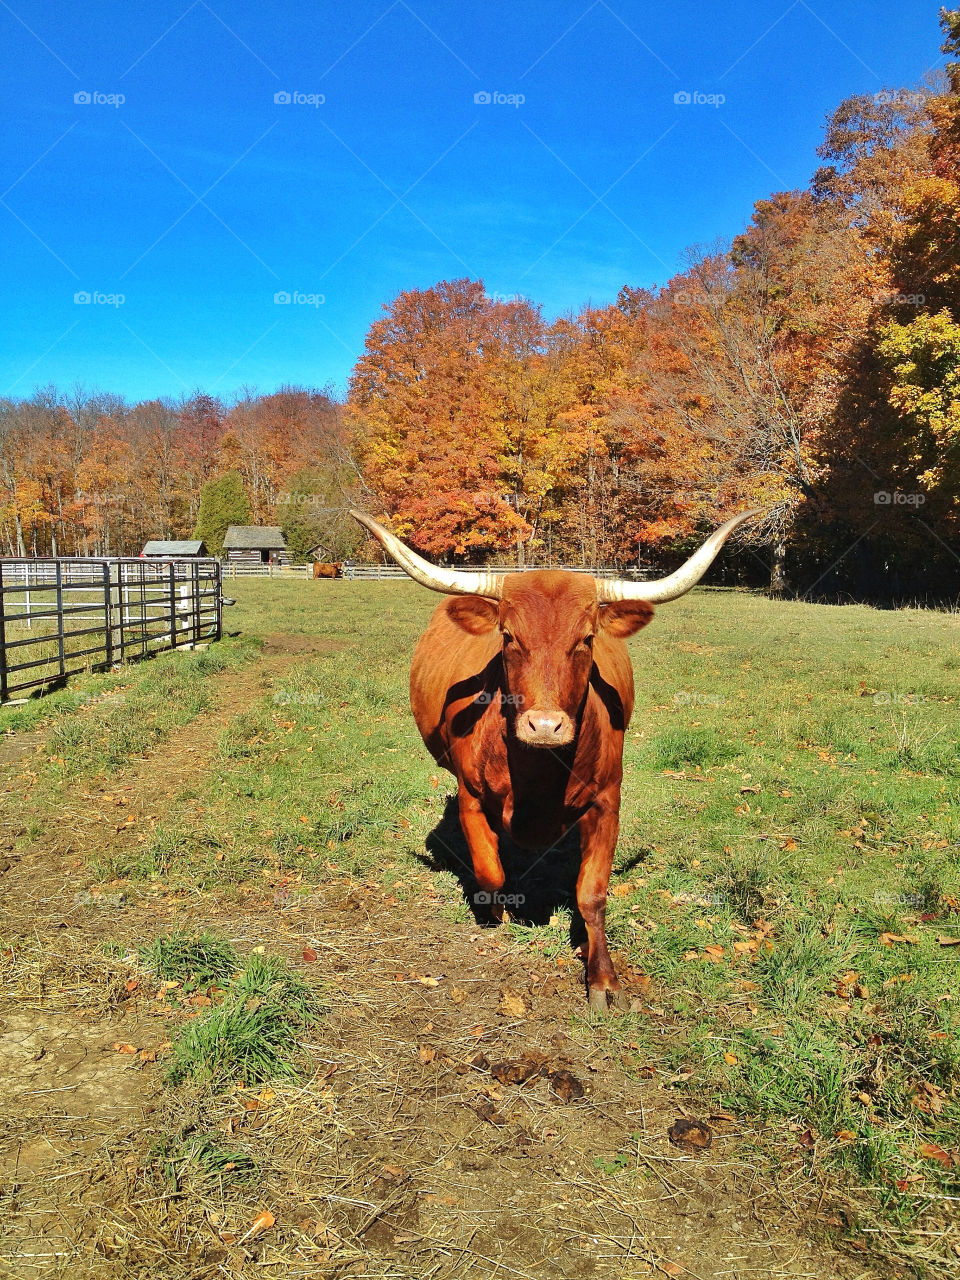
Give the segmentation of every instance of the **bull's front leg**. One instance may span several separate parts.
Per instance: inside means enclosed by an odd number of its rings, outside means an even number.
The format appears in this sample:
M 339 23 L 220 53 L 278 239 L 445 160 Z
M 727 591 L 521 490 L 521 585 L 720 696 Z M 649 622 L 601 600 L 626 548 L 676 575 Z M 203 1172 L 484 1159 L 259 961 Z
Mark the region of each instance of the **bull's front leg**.
M 629 1009 L 629 1000 L 621 988 L 608 951 L 605 929 L 605 917 L 607 894 L 619 828 L 619 788 L 601 793 L 596 802 L 579 820 L 581 863 L 576 889 L 578 907 L 586 927 L 588 945 L 587 958 L 587 982 L 590 1007 L 605 1012 L 611 1007 L 621 1010 Z
M 474 874 L 480 889 L 490 895 L 501 889 L 504 883 L 505 875 L 499 856 L 498 839 L 485 817 L 478 799 L 470 793 L 461 780 L 458 791 L 458 799 L 460 823 L 470 851 Z

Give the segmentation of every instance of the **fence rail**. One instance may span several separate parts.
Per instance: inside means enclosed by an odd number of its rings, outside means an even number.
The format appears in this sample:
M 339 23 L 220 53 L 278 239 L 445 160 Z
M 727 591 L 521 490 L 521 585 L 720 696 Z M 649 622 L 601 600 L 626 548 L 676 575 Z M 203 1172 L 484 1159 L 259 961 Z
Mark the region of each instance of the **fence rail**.
M 232 561 L 223 565 L 223 577 L 240 577 L 253 576 L 284 580 L 292 580 L 312 577 L 312 565 L 281 566 L 263 565 L 243 565 Z M 343 565 L 343 578 L 351 580 L 400 580 L 409 577 L 400 566 L 393 563 L 356 563 Z M 613 567 L 549 566 L 601 578 L 645 578 L 657 572 L 650 566 L 634 567 L 623 569 Z M 486 565 L 484 570 L 500 574 L 509 574 L 527 571 L 514 565 Z M 538 565 L 530 568 L 544 568 Z
M 156 652 L 220 638 L 222 628 L 221 570 L 216 559 L 65 558 L 0 558 L 0 700 L 59 681 L 84 670 L 102 669 Z

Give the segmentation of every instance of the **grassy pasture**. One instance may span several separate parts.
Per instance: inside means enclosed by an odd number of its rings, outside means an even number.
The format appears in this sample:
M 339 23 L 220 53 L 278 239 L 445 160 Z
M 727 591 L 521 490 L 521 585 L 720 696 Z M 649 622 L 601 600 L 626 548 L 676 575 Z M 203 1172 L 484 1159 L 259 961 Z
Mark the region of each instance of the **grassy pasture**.
M 724 1109 L 757 1122 L 757 1153 L 769 1172 L 801 1154 L 841 1233 L 855 1222 L 874 1259 L 893 1258 L 904 1274 L 949 1275 L 951 1199 L 960 1192 L 960 851 L 960 619 L 949 614 L 781 603 L 729 591 L 703 590 L 659 610 L 652 625 L 632 642 L 638 701 L 627 741 L 622 831 L 607 913 L 611 949 L 637 1000 L 633 1014 L 599 1021 L 580 1002 L 568 1010 L 574 1035 L 620 1054 L 629 1071 L 667 1081 L 692 1109 Z M 29 828 L 35 833 L 63 781 L 113 769 L 208 706 L 207 665 L 247 662 L 276 633 L 305 638 L 305 652 L 234 716 L 219 738 L 208 772 L 190 786 L 191 805 L 171 807 L 136 848 L 92 862 L 101 884 L 241 900 L 269 874 L 299 894 L 338 877 L 365 881 L 401 904 L 426 900 L 456 928 L 473 924 L 459 870 L 466 849 L 442 819 L 451 784 L 423 750 L 406 703 L 410 652 L 435 600 L 412 584 L 239 582 L 225 625 L 239 636 L 201 655 L 167 655 L 18 711 L 0 712 L 0 726 L 42 733 Z M 285 1011 L 273 1018 L 279 1075 L 290 1071 L 297 1026 L 314 1013 L 284 970 L 237 968 L 231 954 L 219 982 L 233 994 L 176 1042 L 171 1079 L 228 1077 L 223 1053 L 244 1053 L 244 1015 L 269 1016 L 273 1006 L 243 1006 L 242 993 L 284 990 Z M 572 929 L 569 853 L 532 870 L 511 862 L 506 891 L 530 897 L 532 923 L 519 919 L 500 930 L 514 948 L 547 957 L 569 955 Z M 631 1177 L 627 1131 L 622 1151 L 611 1153 L 610 1179 Z M 169 939 L 153 943 L 153 968 L 171 962 Z M 107 694 L 122 687 L 125 701 L 111 708 Z M 190 1159 L 216 1163 L 207 1149 Z

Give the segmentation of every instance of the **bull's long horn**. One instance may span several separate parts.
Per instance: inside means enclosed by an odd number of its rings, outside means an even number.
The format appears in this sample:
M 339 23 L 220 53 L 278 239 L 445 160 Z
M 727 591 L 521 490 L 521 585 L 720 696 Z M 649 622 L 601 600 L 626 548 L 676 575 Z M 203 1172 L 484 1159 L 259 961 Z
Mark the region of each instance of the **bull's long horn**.
M 614 580 L 596 579 L 598 600 L 602 603 L 631 600 L 642 600 L 652 603 L 668 602 L 685 594 L 701 579 L 714 560 L 726 540 L 735 529 L 748 520 L 762 513 L 762 509 L 755 509 L 735 516 L 719 527 L 687 561 L 673 573 L 665 578 L 653 581 Z
M 415 553 L 384 527 L 363 513 L 351 509 L 350 514 L 377 539 L 388 553 L 415 581 L 432 590 L 447 594 L 479 595 L 491 599 L 501 599 L 504 575 L 483 572 L 454 570 L 433 565 Z

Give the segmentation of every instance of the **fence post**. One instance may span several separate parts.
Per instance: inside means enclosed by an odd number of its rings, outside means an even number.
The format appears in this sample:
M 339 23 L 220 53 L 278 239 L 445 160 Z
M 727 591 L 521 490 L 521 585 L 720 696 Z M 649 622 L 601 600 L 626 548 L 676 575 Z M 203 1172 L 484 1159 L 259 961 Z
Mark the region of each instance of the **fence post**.
M 191 578 L 193 594 L 193 609 L 192 613 L 193 623 L 193 645 L 199 644 L 201 623 L 200 612 L 200 587 L 199 562 L 195 560 L 191 566 Z
M 108 562 L 103 561 L 101 566 L 102 572 L 104 595 L 105 651 L 105 660 L 107 668 L 113 667 L 113 638 L 112 615 L 111 586 Z
M 125 629 L 126 621 L 125 612 L 124 589 L 122 570 L 122 562 L 118 560 L 113 562 L 116 568 L 116 607 L 118 623 L 118 632 L 120 652 L 120 662 L 124 663 L 126 656 L 126 640 Z
M 6 701 L 8 694 L 7 654 L 6 647 L 5 620 L 5 596 L 3 576 L 3 564 L 0 560 L 0 701 Z
M 169 596 L 170 618 L 171 648 L 176 648 L 177 642 L 177 626 L 176 587 L 175 566 L 172 559 L 169 564 Z
M 56 563 L 56 574 L 55 579 L 57 618 L 57 634 L 59 674 L 62 679 L 65 675 L 65 656 L 64 639 L 65 619 L 63 609 L 63 583 L 62 562 L 58 559 Z
M 222 567 L 220 563 L 215 561 L 212 567 L 216 614 L 215 619 L 215 640 L 220 640 L 222 636 L 222 585 L 221 581 Z

